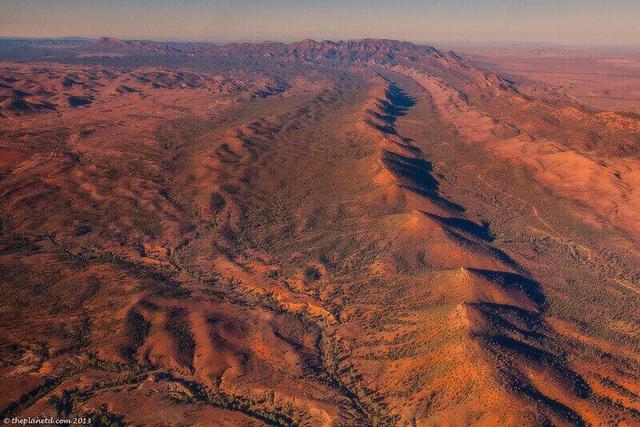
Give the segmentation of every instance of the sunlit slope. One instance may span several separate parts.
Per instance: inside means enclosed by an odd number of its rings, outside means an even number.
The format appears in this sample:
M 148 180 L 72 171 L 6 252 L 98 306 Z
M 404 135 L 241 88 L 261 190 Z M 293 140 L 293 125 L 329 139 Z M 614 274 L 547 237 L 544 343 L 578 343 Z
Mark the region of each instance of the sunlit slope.
M 12 69 L 12 85 L 31 95 L 10 93 L 32 106 L 50 102 L 55 109 L 3 107 L 2 177 L 2 232 L 1 403 L 4 415 L 67 415 L 94 412 L 132 424 L 313 425 L 562 425 L 638 423 L 637 316 L 633 254 L 622 254 L 635 237 L 621 229 L 615 232 L 617 248 L 601 238 L 608 228 L 585 230 L 577 213 L 594 212 L 557 192 L 550 172 L 541 176 L 524 166 L 540 163 L 515 118 L 526 113 L 540 132 L 577 133 L 575 126 L 553 130 L 509 83 L 470 65 L 454 54 L 387 41 L 368 41 L 350 46 L 306 42 L 285 47 L 253 46 L 258 55 L 271 49 L 288 64 L 301 60 L 310 68 L 281 67 L 278 77 L 269 77 L 269 69 L 236 71 L 228 77 L 155 68 L 118 71 L 56 65 L 44 70 Z M 65 105 L 69 96 L 92 98 L 86 106 Z M 521 156 L 503 154 L 522 144 L 528 147 Z

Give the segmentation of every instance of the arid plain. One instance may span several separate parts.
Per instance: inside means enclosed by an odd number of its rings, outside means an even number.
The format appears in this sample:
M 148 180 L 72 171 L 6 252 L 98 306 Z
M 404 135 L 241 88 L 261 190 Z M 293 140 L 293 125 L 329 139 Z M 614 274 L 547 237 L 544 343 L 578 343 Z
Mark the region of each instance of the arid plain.
M 85 416 L 116 425 L 640 425 L 640 115 L 640 57 L 595 53 L 584 62 L 599 70 L 585 79 L 586 68 L 560 58 L 537 61 L 495 50 L 460 53 L 389 40 L 211 45 L 103 40 L 54 44 L 3 41 L 0 51 L 0 402 L 1 416 Z

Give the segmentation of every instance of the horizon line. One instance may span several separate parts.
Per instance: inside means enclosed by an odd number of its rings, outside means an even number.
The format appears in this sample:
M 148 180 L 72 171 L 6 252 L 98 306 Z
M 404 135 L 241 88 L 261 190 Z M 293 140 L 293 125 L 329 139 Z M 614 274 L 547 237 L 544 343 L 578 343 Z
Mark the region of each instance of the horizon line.
M 63 36 L 31 36 L 9 35 L 0 35 L 0 40 L 98 40 L 104 38 L 112 38 L 127 41 L 151 41 L 169 43 L 204 43 L 221 44 L 244 43 L 265 43 L 269 42 L 286 43 L 293 43 L 306 40 L 312 40 L 317 42 L 328 41 L 337 42 L 341 41 L 376 40 L 390 40 L 432 46 L 439 44 L 446 46 L 461 46 L 465 45 L 471 47 L 491 46 L 502 47 L 509 45 L 529 45 L 539 47 L 546 46 L 560 48 L 615 48 L 640 49 L 640 44 L 632 43 L 580 43 L 531 40 L 483 40 L 457 39 L 425 40 L 376 37 L 316 38 L 312 37 L 292 38 L 268 38 L 222 39 L 189 39 L 153 37 L 147 38 L 126 37 L 104 34 L 106 35 L 86 36 L 75 35 Z

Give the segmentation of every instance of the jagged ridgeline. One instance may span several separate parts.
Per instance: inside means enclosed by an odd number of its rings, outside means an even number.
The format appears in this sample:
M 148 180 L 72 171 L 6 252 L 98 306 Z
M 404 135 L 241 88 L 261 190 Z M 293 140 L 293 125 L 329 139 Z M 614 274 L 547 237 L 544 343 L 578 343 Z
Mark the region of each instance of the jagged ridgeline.
M 634 176 L 640 119 L 630 115 L 600 114 L 563 97 L 524 95 L 514 82 L 478 67 L 453 52 L 391 40 L 213 44 L 102 39 L 59 42 L 0 40 L 0 278 L 2 293 L 0 323 L 0 405 L 3 416 L 89 416 L 111 425 L 634 425 L 640 423 L 640 378 L 638 214 Z

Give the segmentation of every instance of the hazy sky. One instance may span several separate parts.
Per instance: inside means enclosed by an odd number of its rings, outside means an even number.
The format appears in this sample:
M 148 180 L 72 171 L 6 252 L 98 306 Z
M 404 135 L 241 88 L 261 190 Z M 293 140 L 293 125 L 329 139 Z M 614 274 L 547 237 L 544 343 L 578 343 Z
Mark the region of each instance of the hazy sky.
M 92 37 L 106 35 L 124 38 L 221 41 L 236 40 L 290 40 L 306 38 L 329 39 L 374 37 L 401 39 L 423 42 L 452 41 L 535 41 L 585 45 L 640 45 L 640 0 L 455 0 L 451 1 L 429 0 L 399 0 L 391 1 L 369 0 L 234 0 L 0 0 L 0 36 L 47 37 L 82 36 Z

